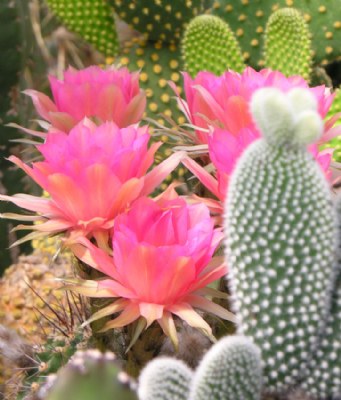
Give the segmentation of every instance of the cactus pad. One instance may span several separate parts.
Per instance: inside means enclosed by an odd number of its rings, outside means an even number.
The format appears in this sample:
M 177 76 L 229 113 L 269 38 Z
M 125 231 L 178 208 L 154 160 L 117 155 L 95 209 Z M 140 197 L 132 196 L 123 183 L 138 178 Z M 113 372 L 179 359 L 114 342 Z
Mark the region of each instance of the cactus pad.
M 118 50 L 118 42 L 113 11 L 105 0 L 87 0 L 83 1 L 75 0 L 45 0 L 52 11 L 67 28 L 78 34 L 88 42 L 92 44 L 97 50 L 107 56 L 113 56 L 117 54 Z
M 202 15 L 193 19 L 188 26 L 185 32 L 184 38 L 182 42 L 182 52 L 185 63 L 185 70 L 194 78 L 198 72 L 203 70 L 212 72 L 217 75 L 220 75 L 228 69 L 231 69 L 238 72 L 242 72 L 245 66 L 243 61 L 242 54 L 236 39 L 228 24 L 218 17 L 210 15 Z
M 285 76 L 300 75 L 309 82 L 311 73 L 312 55 L 310 33 L 307 25 L 302 14 L 294 8 L 284 8 L 273 13 L 270 17 L 266 27 L 265 38 L 265 65 L 269 68 L 281 71 Z

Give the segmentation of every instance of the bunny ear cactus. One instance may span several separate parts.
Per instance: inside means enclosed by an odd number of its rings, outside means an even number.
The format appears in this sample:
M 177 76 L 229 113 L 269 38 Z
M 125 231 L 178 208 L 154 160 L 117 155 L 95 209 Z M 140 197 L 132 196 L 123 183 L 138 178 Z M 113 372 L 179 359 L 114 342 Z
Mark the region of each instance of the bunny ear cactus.
M 316 0 L 280 0 L 276 1 L 263 0 L 251 1 L 247 0 L 239 1 L 220 0 L 215 2 L 212 9 L 212 13 L 219 16 L 227 22 L 228 22 L 235 33 L 244 51 L 244 56 L 247 62 L 252 66 L 263 65 L 262 54 L 262 36 L 265 30 L 266 23 L 271 14 L 282 7 L 294 7 L 302 13 L 309 26 L 310 31 L 313 32 L 312 41 L 312 45 L 317 63 L 326 63 L 340 57 L 341 51 L 339 44 L 341 40 L 341 28 L 340 5 L 339 0 L 330 0 L 326 1 Z
M 105 0 L 88 0 L 84 1 L 72 0 L 45 0 L 51 10 L 66 27 L 72 31 L 78 34 L 84 39 L 95 47 L 100 52 L 107 56 L 113 56 L 117 54 L 119 46 L 115 25 L 114 15 L 112 10 Z
M 190 370 L 183 361 L 177 360 L 173 358 L 165 357 L 164 358 L 160 357 L 152 361 L 145 367 L 140 376 L 139 381 L 138 394 L 140 400 L 188 400 L 189 390 L 190 384 L 193 377 L 193 371 Z
M 232 69 L 238 72 L 242 72 L 245 67 L 242 55 L 241 50 L 235 37 L 228 24 L 218 17 L 210 15 L 201 15 L 192 20 L 186 29 L 182 43 L 182 53 L 185 64 L 184 69 L 194 78 L 199 71 L 209 71 L 214 73 L 219 76 L 228 69 Z
M 220 340 L 217 344 L 213 346 L 205 356 L 198 368 L 194 377 L 189 398 L 191 400 L 260 400 L 261 396 L 262 382 L 262 362 L 259 348 L 248 338 L 241 336 L 229 336 Z
M 266 88 L 255 92 L 251 104 L 251 113 L 264 138 L 251 144 L 241 157 L 231 178 L 227 195 L 225 221 L 227 264 L 230 268 L 229 277 L 234 308 L 239 318 L 239 332 L 252 337 L 261 349 L 264 363 L 264 382 L 270 391 L 281 391 L 294 384 L 301 375 L 300 367 L 308 358 L 316 343 L 321 321 L 321 310 L 326 313 L 329 281 L 336 250 L 336 226 L 329 188 L 320 169 L 305 147 L 319 137 L 323 128 L 323 123 L 317 111 L 316 101 L 306 89 L 294 89 L 286 94 L 274 88 Z
M 309 81 L 311 72 L 312 59 L 312 55 L 310 33 L 307 25 L 302 14 L 298 10 L 291 8 L 284 8 L 277 11 L 271 15 L 266 26 L 265 39 L 265 65 L 269 68 L 281 71 L 285 76 L 297 75 L 301 75 L 305 80 Z
M 154 360 L 147 365 L 140 375 L 138 392 L 140 400 L 256 400 L 260 400 L 262 385 L 262 363 L 259 348 L 248 338 L 241 336 L 228 336 L 216 343 L 207 353 L 194 373 L 181 361 L 171 358 L 161 358 Z

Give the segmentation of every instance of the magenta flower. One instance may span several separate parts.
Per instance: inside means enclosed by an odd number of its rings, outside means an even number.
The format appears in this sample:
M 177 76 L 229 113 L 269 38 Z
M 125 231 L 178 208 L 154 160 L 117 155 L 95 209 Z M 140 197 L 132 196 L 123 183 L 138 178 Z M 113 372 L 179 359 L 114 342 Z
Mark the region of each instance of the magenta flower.
M 322 86 L 310 88 L 305 80 L 299 76 L 285 77 L 282 73 L 265 69 L 258 72 L 249 67 L 241 74 L 229 71 L 218 77 L 208 72 L 200 72 L 195 79 L 190 78 L 188 74 L 184 74 L 184 85 L 187 102 L 181 99 L 177 101 L 190 122 L 202 130 L 196 129 L 194 143 L 208 145 L 208 153 L 216 171 L 214 177 L 192 159 L 188 158 L 183 162 L 219 200 L 218 202 L 210 199 L 205 200 L 210 207 L 216 211 L 221 212 L 221 202 L 224 198 L 229 177 L 239 156 L 251 142 L 259 138 L 260 134 L 251 117 L 249 106 L 250 99 L 256 90 L 263 87 L 275 87 L 285 92 L 295 87 L 308 88 L 313 94 L 316 99 L 321 117 L 325 117 L 332 103 L 334 97 L 326 87 Z M 331 159 L 331 150 L 319 152 L 317 146 L 312 146 L 311 151 L 328 178 L 330 174 L 329 168 Z M 341 114 L 335 116 L 325 123 L 325 132 L 318 144 L 323 143 L 340 134 L 341 126 L 332 127 Z
M 188 205 L 180 196 L 170 199 L 163 195 L 157 201 L 142 197 L 134 203 L 129 211 L 116 217 L 113 233 L 113 257 L 95 246 L 87 239 L 81 238 L 71 248 L 79 259 L 105 274 L 107 278 L 98 281 L 66 280 L 67 288 L 91 297 L 113 297 L 115 301 L 92 316 L 87 323 L 117 312 L 121 312 L 119 316 L 107 322 L 102 331 L 125 326 L 140 318 L 146 328 L 156 321 L 160 324 L 166 335 L 170 336 L 174 344 L 177 344 L 176 331 L 172 315 L 176 315 L 192 326 L 203 330 L 210 335 L 211 329 L 201 316 L 193 309 L 196 308 L 213 313 L 225 319 L 233 319 L 233 315 L 223 308 L 205 298 L 206 295 L 221 296 L 221 293 L 205 286 L 227 273 L 222 257 L 212 259 L 213 254 L 222 238 L 221 229 L 215 229 L 207 207 L 202 204 Z
M 49 77 L 53 97 L 53 101 L 44 94 L 33 90 L 25 90 L 32 99 L 38 113 L 43 119 L 50 122 L 53 128 L 67 132 L 85 117 L 92 118 L 99 122 L 112 121 L 120 127 L 126 127 L 140 121 L 146 106 L 146 100 L 145 93 L 139 88 L 139 73 L 129 73 L 127 68 L 104 70 L 96 66 L 92 66 L 80 71 L 70 68 L 64 73 L 64 80 L 60 80 L 52 76 Z
M 49 194 L 51 198 L 42 198 L 21 194 L 10 197 L 1 195 L 0 199 L 9 201 L 28 210 L 39 213 L 42 223 L 29 227 L 40 232 L 54 233 L 64 231 L 90 236 L 99 236 L 113 227 L 115 217 L 139 197 L 150 194 L 178 164 L 183 154 L 176 153 L 147 173 L 154 160 L 154 154 L 161 144 L 160 142 L 152 144 L 148 150 L 149 135 L 147 127 L 139 128 L 134 126 L 120 129 L 112 122 L 108 122 L 98 127 L 89 120 L 84 120 L 74 127 L 69 134 L 62 132 L 53 132 L 48 134 L 45 143 L 37 146 L 44 158 L 43 162 L 33 162 L 31 168 L 15 156 L 10 157 L 11 161 L 22 169 Z M 16 214 L 14 218 L 21 218 Z

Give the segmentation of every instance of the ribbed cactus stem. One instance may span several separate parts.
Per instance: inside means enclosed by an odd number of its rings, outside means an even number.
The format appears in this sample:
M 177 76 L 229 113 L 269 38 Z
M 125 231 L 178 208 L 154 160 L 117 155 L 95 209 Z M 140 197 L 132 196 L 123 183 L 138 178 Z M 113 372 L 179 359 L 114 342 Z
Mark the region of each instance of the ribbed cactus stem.
M 209 71 L 219 75 L 230 69 L 241 73 L 245 67 L 241 50 L 236 39 L 234 34 L 227 23 L 218 17 L 210 15 L 202 15 L 193 19 L 187 27 L 182 43 L 182 53 L 185 64 L 185 69 L 194 78 L 199 71 Z
M 189 389 L 193 374 L 192 370 L 188 368 L 184 362 L 170 357 L 161 357 L 149 362 L 142 372 L 139 379 L 138 394 L 140 400 L 188 400 Z
M 328 185 L 320 168 L 304 147 L 322 133 L 323 124 L 316 111 L 316 103 L 306 89 L 295 89 L 286 94 L 276 89 L 266 88 L 256 92 L 251 103 L 252 116 L 264 137 L 249 146 L 238 162 L 230 181 L 226 204 L 225 221 L 227 263 L 234 308 L 240 319 L 239 332 L 252 337 L 261 349 L 264 363 L 264 381 L 269 391 L 281 391 L 296 383 L 301 375 L 300 368 L 308 359 L 316 344 L 322 316 L 327 310 L 328 288 L 336 251 L 336 237 L 335 214 Z
M 270 17 L 266 26 L 265 39 L 265 65 L 274 70 L 278 70 L 287 76 L 300 75 L 305 79 L 309 81 L 311 72 L 312 61 L 311 36 L 307 25 L 302 14 L 297 10 L 293 8 L 283 8 L 273 13 Z
M 193 381 L 189 398 L 191 400 L 258 400 L 261 398 L 262 380 L 262 363 L 260 350 L 249 338 L 241 336 L 229 336 L 222 339 L 210 349 L 201 362 L 195 374 Z

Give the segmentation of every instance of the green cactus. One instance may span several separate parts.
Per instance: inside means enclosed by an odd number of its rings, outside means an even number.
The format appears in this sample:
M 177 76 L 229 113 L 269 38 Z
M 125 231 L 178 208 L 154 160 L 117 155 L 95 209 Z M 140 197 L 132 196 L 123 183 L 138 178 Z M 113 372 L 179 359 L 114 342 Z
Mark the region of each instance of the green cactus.
M 336 207 L 338 216 L 339 242 L 339 258 L 332 276 L 331 285 L 331 297 L 330 310 L 326 320 L 325 325 L 321 333 L 320 343 L 316 352 L 310 361 L 307 370 L 306 379 L 302 385 L 306 392 L 317 398 L 339 398 L 341 395 L 341 366 L 340 368 L 341 352 L 340 336 L 341 326 L 341 244 L 340 240 L 341 226 L 341 196 L 337 197 Z
M 181 49 L 185 65 L 184 67 L 187 72 L 194 77 L 199 71 L 206 70 L 214 73 L 219 76 L 228 69 L 231 69 L 238 72 L 242 72 L 245 67 L 240 49 L 236 39 L 228 24 L 218 17 L 210 15 L 202 15 L 193 19 L 188 26 L 185 32 Z
M 254 345 L 250 339 L 242 336 L 227 336 L 214 345 L 205 356 L 195 373 L 192 384 L 189 399 L 192 400 L 257 400 L 261 399 L 262 379 L 261 355 L 258 347 Z
M 146 39 L 155 41 L 160 40 L 167 42 L 173 42 L 180 39 L 185 26 L 192 18 L 204 11 L 203 0 L 174 0 L 170 1 L 158 0 L 137 0 L 133 1 L 115 0 L 109 0 L 118 16 L 127 23 L 134 29 L 144 34 Z
M 36 391 L 46 384 L 46 379 L 49 375 L 57 373 L 59 369 L 65 365 L 77 350 L 80 345 L 84 345 L 85 338 L 82 333 L 79 333 L 70 338 L 58 337 L 52 337 L 48 339 L 45 344 L 34 349 L 30 358 L 33 365 L 26 369 L 26 375 L 22 382 L 22 388 L 19 393 L 18 400 L 24 399 L 31 390 Z
M 46 0 L 47 3 L 51 10 L 66 27 L 78 34 L 88 42 L 92 44 L 95 48 L 106 56 L 113 56 L 117 54 L 119 48 L 113 12 L 111 8 L 105 0 L 87 0 L 83 1 L 75 0 Z
M 295 9 L 291 8 L 283 8 L 273 13 L 270 17 L 267 24 L 265 34 L 265 65 L 269 68 L 281 71 L 285 76 L 300 75 L 306 80 L 310 80 L 312 61 L 312 55 L 310 33 L 307 25 L 301 13 Z
M 312 45 L 315 56 L 315 62 L 320 63 L 325 63 L 341 56 L 341 49 L 339 45 L 341 38 L 341 17 L 339 0 L 279 0 L 275 1 L 261 0 L 243 0 L 239 1 L 227 0 L 213 1 L 212 13 L 219 16 L 229 24 L 235 33 L 244 51 L 244 57 L 247 62 L 254 67 L 264 65 L 264 60 L 262 60 L 262 35 L 265 30 L 266 22 L 272 13 L 282 7 L 294 7 L 302 13 L 309 26 L 310 31 L 313 32 L 312 41 Z
M 264 382 L 270 391 L 281 391 L 294 384 L 300 377 L 300 368 L 307 360 L 316 343 L 322 316 L 326 313 L 329 281 L 336 251 L 336 233 L 335 220 L 329 188 L 320 168 L 305 149 L 305 145 L 314 141 L 322 133 L 323 123 L 317 111 L 316 101 L 308 91 L 303 89 L 294 89 L 286 95 L 273 87 L 256 91 L 251 103 L 251 111 L 255 121 L 264 138 L 251 144 L 241 157 L 231 178 L 227 198 L 225 219 L 227 263 L 230 267 L 229 280 L 235 309 L 240 319 L 239 332 L 252 337 L 261 349 L 264 363 Z
M 140 400 L 188 400 L 189 390 L 190 384 L 194 373 L 182 361 L 167 357 L 160 357 L 152 361 L 145 367 L 140 376 L 139 381 L 138 394 Z
M 78 351 L 72 358 L 65 367 L 61 369 L 46 389 L 42 388 L 43 392 L 47 391 L 45 399 L 50 400 L 70 399 L 75 400 L 95 400 L 99 399 L 106 400 L 116 399 L 123 400 L 133 400 L 137 397 L 130 388 L 130 378 L 126 374 L 122 372 L 114 353 L 101 353 L 97 350 L 88 350 L 86 351 Z

